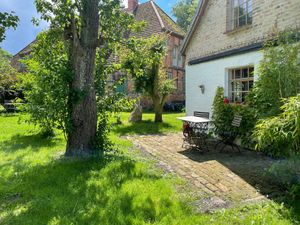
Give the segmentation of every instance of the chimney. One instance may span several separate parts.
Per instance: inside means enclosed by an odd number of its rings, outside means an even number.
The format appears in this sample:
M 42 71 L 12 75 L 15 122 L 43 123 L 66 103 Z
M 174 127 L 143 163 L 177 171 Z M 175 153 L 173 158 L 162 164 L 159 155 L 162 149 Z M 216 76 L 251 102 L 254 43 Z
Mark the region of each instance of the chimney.
M 127 10 L 130 12 L 133 12 L 138 5 L 139 4 L 138 0 L 128 0 L 128 6 Z

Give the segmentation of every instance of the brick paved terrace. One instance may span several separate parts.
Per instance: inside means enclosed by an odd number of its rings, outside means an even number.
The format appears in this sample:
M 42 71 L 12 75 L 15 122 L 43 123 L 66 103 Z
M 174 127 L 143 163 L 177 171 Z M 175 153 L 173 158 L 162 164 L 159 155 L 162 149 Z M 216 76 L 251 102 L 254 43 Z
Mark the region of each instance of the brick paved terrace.
M 228 152 L 221 153 L 214 149 L 214 142 L 209 145 L 210 152 L 202 153 L 196 150 L 182 147 L 182 133 L 174 133 L 176 134 L 158 135 L 149 135 L 129 136 L 128 138 L 133 141 L 135 147 L 141 150 L 149 156 L 153 157 L 157 160 L 159 165 L 168 171 L 176 174 L 186 180 L 194 192 L 206 197 L 200 199 L 197 205 L 204 210 L 208 210 L 218 208 L 229 207 L 233 205 L 256 201 L 265 200 L 267 195 L 274 192 L 277 188 L 265 175 L 266 169 L 272 164 L 273 160 L 258 153 L 244 150 L 242 153 L 233 152 L 228 149 Z

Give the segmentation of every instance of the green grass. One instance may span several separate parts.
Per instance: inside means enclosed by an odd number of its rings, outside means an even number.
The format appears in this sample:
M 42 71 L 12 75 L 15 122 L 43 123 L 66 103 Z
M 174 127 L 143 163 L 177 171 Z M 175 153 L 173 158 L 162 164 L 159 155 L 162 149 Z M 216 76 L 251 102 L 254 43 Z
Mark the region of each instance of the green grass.
M 112 130 L 119 135 L 123 135 L 146 134 L 161 134 L 171 132 L 179 132 L 182 128 L 182 122 L 179 120 L 175 118 L 179 117 L 184 116 L 184 113 L 167 113 L 163 115 L 163 123 L 155 123 L 153 122 L 154 118 L 154 114 L 152 113 L 143 113 L 143 121 L 136 123 L 129 123 L 128 120 L 130 113 L 125 113 L 125 112 L 120 114 L 121 117 L 122 125 L 118 125 Z
M 182 195 L 176 192 L 177 180 L 154 168 L 153 164 L 146 160 L 142 160 L 136 153 L 126 151 L 132 146 L 130 142 L 119 138 L 118 135 L 156 132 L 161 133 L 180 129 L 181 125 L 176 119 L 179 114 L 167 114 L 165 118 L 166 124 L 159 125 L 148 122 L 143 122 L 133 126 L 127 123 L 114 129 L 111 138 L 119 150 L 118 153 L 107 155 L 104 159 L 76 160 L 64 159 L 62 156 L 64 152 L 65 142 L 61 134 L 52 139 L 42 139 L 36 132 L 33 126 L 18 122 L 18 116 L 0 116 L 0 224 L 27 224 L 32 225 L 39 224 L 166 224 L 277 224 L 293 224 L 291 215 L 284 207 L 274 203 L 267 203 L 228 210 L 224 210 L 213 214 L 195 214 L 190 205 L 190 200 Z M 149 119 L 154 116 L 148 113 L 144 118 Z M 122 114 L 122 119 L 125 120 L 128 114 Z

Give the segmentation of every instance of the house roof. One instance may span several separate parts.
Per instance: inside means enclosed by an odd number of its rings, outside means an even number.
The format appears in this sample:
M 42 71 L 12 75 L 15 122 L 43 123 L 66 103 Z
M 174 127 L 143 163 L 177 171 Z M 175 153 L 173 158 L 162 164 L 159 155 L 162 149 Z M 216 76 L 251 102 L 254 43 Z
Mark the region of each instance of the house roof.
M 185 34 L 183 30 L 153 1 L 151 0 L 149 1 L 138 5 L 133 12 L 134 17 L 138 21 L 145 21 L 147 24 L 145 28 L 140 32 L 142 33 L 136 34 L 136 35 L 140 37 L 147 37 L 155 33 L 157 33 L 168 32 L 179 36 L 183 38 Z
M 31 53 L 32 49 L 32 46 L 36 43 L 36 39 L 34 40 L 27 45 L 17 53 L 13 56 L 13 58 L 17 56 L 23 57 Z
M 196 13 L 194 17 L 190 28 L 183 42 L 181 50 L 181 53 L 184 54 L 187 47 L 198 25 L 205 10 L 208 0 L 199 0 L 199 3 L 197 8 Z
M 158 5 L 153 1 L 151 0 L 150 1 L 140 4 L 134 9 L 133 14 L 137 21 L 145 21 L 147 24 L 145 28 L 139 33 L 135 34 L 136 36 L 141 37 L 148 37 L 154 34 L 165 32 L 171 33 L 178 36 L 182 38 L 184 37 L 185 33 Z M 34 40 L 24 48 L 15 55 L 14 57 L 18 55 L 22 57 L 29 54 L 32 50 L 32 45 L 37 41 Z

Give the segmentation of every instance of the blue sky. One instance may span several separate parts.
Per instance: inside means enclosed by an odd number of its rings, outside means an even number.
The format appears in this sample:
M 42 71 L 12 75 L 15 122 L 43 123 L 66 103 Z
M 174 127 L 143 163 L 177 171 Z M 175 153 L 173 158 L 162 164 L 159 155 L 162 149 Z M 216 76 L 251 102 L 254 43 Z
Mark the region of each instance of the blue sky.
M 16 53 L 22 49 L 28 44 L 35 39 L 36 35 L 42 30 L 47 28 L 47 24 L 44 22 L 41 23 L 39 27 L 34 26 L 31 21 L 32 17 L 37 15 L 34 5 L 34 0 L 0 0 L 0 11 L 2 12 L 6 11 L 7 12 L 13 11 L 19 16 L 20 20 L 19 27 L 15 30 L 8 30 L 6 33 L 6 40 L 0 43 L 0 47 L 8 51 L 13 54 Z M 171 16 L 171 7 L 175 4 L 176 0 L 156 0 L 155 2 L 165 11 Z M 146 0 L 140 0 L 141 3 L 148 1 Z

